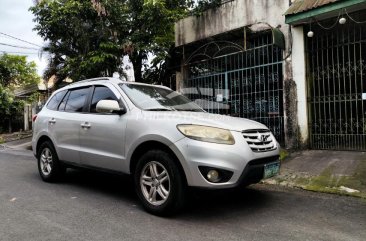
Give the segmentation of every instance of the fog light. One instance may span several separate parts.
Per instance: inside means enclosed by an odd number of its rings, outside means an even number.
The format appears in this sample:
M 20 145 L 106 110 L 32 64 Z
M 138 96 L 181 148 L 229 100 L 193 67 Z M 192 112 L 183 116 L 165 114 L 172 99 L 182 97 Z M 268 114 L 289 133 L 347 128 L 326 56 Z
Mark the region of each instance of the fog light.
M 214 170 L 210 170 L 207 174 L 207 177 L 210 182 L 218 182 L 219 180 L 219 175 L 218 171 Z

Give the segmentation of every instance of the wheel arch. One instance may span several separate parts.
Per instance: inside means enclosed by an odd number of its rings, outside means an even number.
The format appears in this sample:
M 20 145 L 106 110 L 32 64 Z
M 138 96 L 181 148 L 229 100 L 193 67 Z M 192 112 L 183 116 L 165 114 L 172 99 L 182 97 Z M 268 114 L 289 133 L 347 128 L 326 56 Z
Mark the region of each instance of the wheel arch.
M 36 157 L 38 157 L 39 153 L 39 148 L 41 145 L 43 143 L 47 141 L 49 141 L 54 147 L 54 144 L 51 138 L 45 135 L 43 135 L 37 140 L 36 149 Z
M 150 150 L 154 150 L 156 149 L 164 151 L 171 155 L 173 158 L 174 163 L 176 164 L 179 170 L 182 174 L 184 179 L 185 185 L 187 185 L 187 178 L 186 173 L 179 159 L 172 149 L 170 147 L 163 143 L 158 141 L 145 141 L 137 146 L 131 155 L 129 169 L 130 173 L 133 174 L 135 170 L 138 161 L 143 154 Z

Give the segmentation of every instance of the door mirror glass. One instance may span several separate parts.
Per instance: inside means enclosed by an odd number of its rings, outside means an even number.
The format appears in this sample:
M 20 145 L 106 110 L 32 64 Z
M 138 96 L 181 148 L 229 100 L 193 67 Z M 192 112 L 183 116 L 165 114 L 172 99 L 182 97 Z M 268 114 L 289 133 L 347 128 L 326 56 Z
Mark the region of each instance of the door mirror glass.
M 118 102 L 114 100 L 101 100 L 97 103 L 96 107 L 96 111 L 99 113 L 113 113 L 113 112 L 117 113 L 122 114 L 126 111 L 123 110 L 125 109 L 120 107 Z

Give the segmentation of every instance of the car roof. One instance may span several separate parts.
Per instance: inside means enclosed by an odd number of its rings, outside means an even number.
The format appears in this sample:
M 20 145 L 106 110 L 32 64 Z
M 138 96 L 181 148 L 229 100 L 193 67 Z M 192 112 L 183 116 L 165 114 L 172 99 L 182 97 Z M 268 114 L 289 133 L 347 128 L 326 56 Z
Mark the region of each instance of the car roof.
M 126 84 L 141 85 L 158 87 L 167 89 L 171 89 L 167 87 L 162 85 L 155 85 L 137 82 L 125 81 L 122 80 L 117 78 L 107 77 L 98 77 L 100 78 L 95 78 L 82 80 L 80 81 L 74 82 L 57 90 L 57 92 L 61 90 L 66 90 L 71 88 L 80 87 L 92 84 L 103 84 L 108 83 L 121 84 Z

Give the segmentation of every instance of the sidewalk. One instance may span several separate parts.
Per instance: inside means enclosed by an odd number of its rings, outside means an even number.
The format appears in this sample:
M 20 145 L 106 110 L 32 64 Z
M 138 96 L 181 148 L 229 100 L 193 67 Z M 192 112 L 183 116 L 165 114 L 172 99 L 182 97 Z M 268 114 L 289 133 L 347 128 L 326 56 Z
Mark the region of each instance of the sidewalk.
M 25 131 L 9 133 L 0 134 L 0 144 L 7 143 L 7 142 L 11 142 L 19 140 L 30 137 L 32 136 L 32 132 L 31 130 L 29 131 Z
M 22 149 L 31 150 L 32 132 L 17 132 L 19 133 L 5 134 L 0 135 L 1 139 L 5 142 L 1 143 L 0 144 L 0 149 Z
M 331 193 L 361 197 L 366 199 L 366 152 L 340 151 L 308 150 L 292 153 L 281 164 L 281 171 L 279 175 L 270 179 L 264 180 L 263 183 L 270 184 L 277 184 L 285 186 L 301 188 L 307 190 Z

